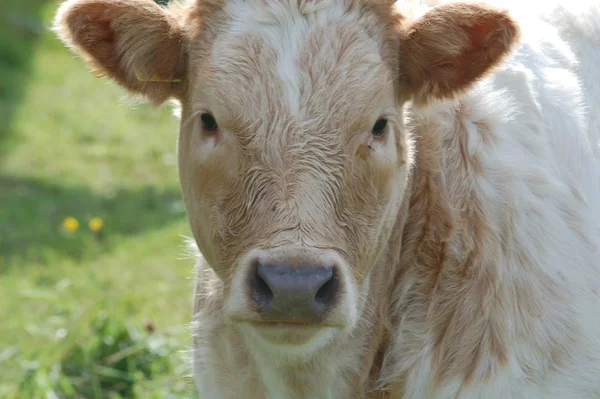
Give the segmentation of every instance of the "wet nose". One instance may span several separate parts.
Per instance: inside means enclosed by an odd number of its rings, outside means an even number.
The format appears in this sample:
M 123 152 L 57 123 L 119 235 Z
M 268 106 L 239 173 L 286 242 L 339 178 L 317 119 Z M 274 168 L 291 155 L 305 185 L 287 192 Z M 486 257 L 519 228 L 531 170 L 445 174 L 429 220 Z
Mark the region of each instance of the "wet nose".
M 309 324 L 321 322 L 326 314 L 334 305 L 339 288 L 339 284 L 334 265 L 298 265 L 292 266 L 285 264 L 269 264 L 256 261 L 250 276 L 250 292 L 255 304 L 264 318 L 271 321 L 284 322 L 305 323 Z

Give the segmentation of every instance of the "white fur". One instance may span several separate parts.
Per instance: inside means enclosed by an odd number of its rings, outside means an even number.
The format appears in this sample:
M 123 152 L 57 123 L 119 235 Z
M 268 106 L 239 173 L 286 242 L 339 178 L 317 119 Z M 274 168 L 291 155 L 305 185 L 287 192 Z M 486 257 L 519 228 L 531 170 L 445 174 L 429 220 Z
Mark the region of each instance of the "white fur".
M 442 126 L 438 134 L 443 138 L 455 134 L 458 124 L 468 133 L 468 155 L 478 154 L 486 173 L 472 182 L 472 189 L 483 202 L 490 226 L 500 228 L 502 215 L 495 209 L 508 202 L 517 209 L 513 222 L 514 239 L 506 243 L 510 251 L 505 259 L 495 259 L 503 283 L 497 288 L 508 296 L 514 280 L 528 281 L 536 277 L 519 266 L 517 255 L 526 252 L 536 271 L 559 285 L 562 297 L 548 298 L 543 307 L 543 318 L 527 323 L 537 341 L 558 338 L 567 343 L 570 325 L 582 332 L 580 339 L 571 343 L 574 355 L 559 369 L 550 369 L 547 357 L 536 352 L 535 343 L 512 337 L 507 366 L 490 380 L 466 386 L 459 380 L 449 381 L 434 391 L 432 385 L 432 343 L 418 309 L 403 310 L 400 324 L 395 327 L 395 338 L 381 379 L 383 384 L 408 371 L 403 398 L 470 398 L 585 399 L 600 398 L 600 264 L 597 246 L 600 241 L 600 7 L 589 2 L 568 0 L 559 3 L 498 0 L 493 4 L 509 4 L 522 30 L 522 42 L 511 57 L 459 99 L 440 103 L 424 111 L 413 111 L 422 121 L 435 120 Z M 287 369 L 286 359 L 253 357 L 247 353 L 233 353 L 228 343 L 240 341 L 231 327 L 224 328 L 225 321 L 203 316 L 204 310 L 197 305 L 194 312 L 196 342 L 194 348 L 196 381 L 203 398 L 290 398 L 281 370 Z M 321 10 L 312 10 L 309 16 L 291 12 L 282 1 L 280 15 L 267 15 L 276 8 L 264 8 L 249 2 L 229 1 L 227 11 L 236 17 L 229 28 L 233 33 L 258 32 L 268 38 L 279 54 L 278 67 L 292 109 L 298 109 L 298 90 L 294 58 L 310 23 L 307 19 L 349 18 L 353 15 L 340 16 L 343 8 L 333 2 Z M 314 362 L 315 376 L 327 391 L 315 391 L 311 398 L 347 398 L 351 395 L 342 384 L 346 370 L 357 369 L 356 356 L 362 348 L 340 347 L 337 355 Z M 559 209 L 571 212 L 585 221 L 579 228 L 593 246 L 586 245 L 566 223 Z M 475 125 L 476 121 L 489 125 L 497 141 L 492 145 L 484 145 Z M 213 287 L 217 279 L 208 267 L 199 265 L 198 286 Z M 410 293 L 412 281 L 409 276 L 397 286 L 394 294 L 398 304 Z M 516 334 L 524 328 L 517 315 L 507 311 L 504 317 L 510 331 Z M 535 292 L 545 302 L 544 287 L 532 282 Z M 274 19 L 289 28 L 284 35 L 270 22 Z M 581 193 L 582 203 L 574 202 L 572 189 Z M 536 378 L 527 377 L 526 367 L 533 369 Z M 242 370 L 232 366 L 241 363 L 250 365 Z M 490 366 L 484 360 L 480 366 L 482 370 Z
M 468 155 L 478 154 L 486 173 L 473 183 L 472 188 L 485 205 L 491 226 L 500 226 L 499 213 L 493 210 L 501 204 L 511 203 L 518 212 L 513 220 L 516 237 L 509 245 L 512 253 L 527 253 L 539 271 L 556 283 L 563 290 L 564 298 L 548 300 L 543 310 L 557 326 L 568 326 L 566 331 L 552 331 L 554 324 L 531 322 L 534 334 L 540 341 L 553 334 L 568 342 L 568 327 L 584 332 L 582 338 L 570 344 L 575 354 L 563 369 L 548 370 L 548 358 L 542 356 L 527 342 L 512 347 L 509 354 L 509 366 L 490 381 L 465 388 L 460 380 L 448 383 L 434 393 L 429 386 L 432 358 L 428 333 L 407 316 L 397 331 L 395 352 L 396 363 L 388 364 L 389 380 L 409 369 L 405 398 L 600 398 L 600 304 L 599 300 L 600 274 L 597 246 L 600 241 L 600 168 L 598 156 L 600 102 L 600 5 L 567 1 L 564 5 L 550 7 L 542 2 L 515 2 L 511 8 L 522 30 L 522 42 L 514 54 L 491 75 L 455 102 L 442 104 L 422 112 L 422 121 L 435 120 L 442 123 L 441 137 L 454 135 L 457 121 L 461 122 L 468 134 Z M 510 289 L 512 279 L 530 280 L 536 277 L 521 268 L 516 258 L 508 257 L 495 262 L 506 284 L 498 289 Z M 556 209 L 558 204 L 586 220 L 581 230 L 595 247 L 591 250 L 567 225 Z M 483 146 L 478 132 L 471 128 L 474 121 L 482 121 L 491 126 L 493 135 L 498 139 L 494 146 Z M 400 303 L 410 288 L 411 281 L 405 281 L 396 290 Z M 524 365 L 539 371 L 539 380 L 525 378 Z M 585 205 L 574 203 L 571 186 L 582 194 Z M 519 323 L 518 316 L 507 312 L 504 323 Z M 577 315 L 572 321 L 564 319 L 567 310 Z M 543 297 L 542 286 L 537 294 Z M 574 11 L 567 10 L 574 3 Z M 533 14 L 541 9 L 541 15 Z

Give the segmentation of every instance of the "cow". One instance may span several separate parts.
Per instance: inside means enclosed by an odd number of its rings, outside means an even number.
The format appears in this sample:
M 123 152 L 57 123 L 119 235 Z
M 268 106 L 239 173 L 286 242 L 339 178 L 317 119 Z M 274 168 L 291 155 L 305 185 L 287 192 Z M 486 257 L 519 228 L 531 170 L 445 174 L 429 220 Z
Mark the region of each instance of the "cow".
M 461 398 L 600 399 L 600 4 L 578 0 L 537 2 L 498 0 L 483 2 L 417 0 L 189 0 L 160 6 L 149 0 L 67 0 L 56 13 L 53 30 L 98 75 L 107 77 L 156 106 L 173 101 L 181 108 L 177 168 L 197 258 L 192 321 L 194 378 L 201 398 L 338 399 L 356 398 L 423 399 Z

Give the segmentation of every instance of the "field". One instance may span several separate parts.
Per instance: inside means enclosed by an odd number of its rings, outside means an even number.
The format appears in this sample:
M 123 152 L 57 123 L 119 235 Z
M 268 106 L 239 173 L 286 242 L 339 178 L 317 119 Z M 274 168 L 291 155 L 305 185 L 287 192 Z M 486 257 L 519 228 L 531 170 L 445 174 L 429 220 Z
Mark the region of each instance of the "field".
M 58 1 L 30 0 L 2 0 L 0 19 L 0 215 L 0 398 L 195 398 L 188 358 L 193 261 L 186 256 L 183 237 L 190 235 L 177 181 L 175 150 L 177 122 L 169 109 L 130 104 L 116 84 L 93 77 L 78 58 L 69 53 L 48 28 Z

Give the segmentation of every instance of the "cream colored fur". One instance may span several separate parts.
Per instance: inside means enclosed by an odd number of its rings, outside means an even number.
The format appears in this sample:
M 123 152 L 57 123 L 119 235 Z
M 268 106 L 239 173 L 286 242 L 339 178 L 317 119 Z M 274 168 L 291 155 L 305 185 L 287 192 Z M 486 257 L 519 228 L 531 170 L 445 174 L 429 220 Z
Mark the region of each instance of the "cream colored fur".
M 143 0 L 91 0 L 70 0 L 62 6 L 56 21 L 57 33 L 95 69 L 159 104 L 170 96 L 181 104 L 181 130 L 178 144 L 180 177 L 194 238 L 193 246 L 199 248 L 193 315 L 194 376 L 202 398 L 337 399 L 347 398 L 432 399 L 459 398 L 600 399 L 600 44 L 600 7 L 592 1 L 537 1 L 489 0 L 496 8 L 443 1 L 399 0 L 395 5 L 381 0 L 214 0 L 176 4 L 165 11 Z M 257 318 L 243 293 L 247 259 L 256 248 L 283 252 L 328 250 L 338 254 L 345 291 L 329 318 L 332 326 L 323 327 L 303 345 L 272 344 L 248 320 Z M 137 65 L 147 73 L 182 82 L 137 82 L 131 69 Z M 380 140 L 369 134 L 374 121 L 383 116 L 389 120 L 388 136 Z M 219 123 L 218 133 L 204 132 L 198 115 L 209 111 Z

